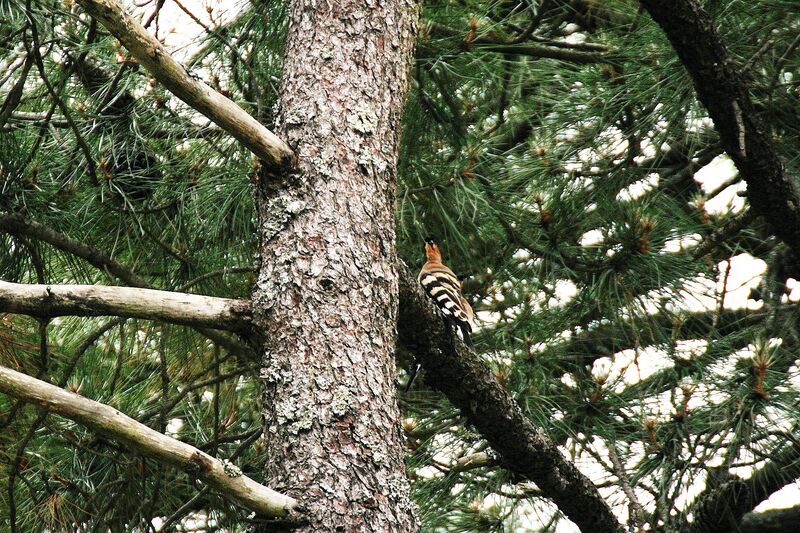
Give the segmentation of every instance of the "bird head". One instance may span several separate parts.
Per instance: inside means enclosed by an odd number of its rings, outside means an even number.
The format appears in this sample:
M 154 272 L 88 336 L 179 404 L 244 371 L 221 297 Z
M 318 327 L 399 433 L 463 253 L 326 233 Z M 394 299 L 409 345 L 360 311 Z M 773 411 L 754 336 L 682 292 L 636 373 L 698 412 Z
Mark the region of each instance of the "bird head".
M 432 237 L 428 237 L 426 240 L 425 249 L 427 260 L 433 262 L 441 262 L 441 253 L 437 245 Z

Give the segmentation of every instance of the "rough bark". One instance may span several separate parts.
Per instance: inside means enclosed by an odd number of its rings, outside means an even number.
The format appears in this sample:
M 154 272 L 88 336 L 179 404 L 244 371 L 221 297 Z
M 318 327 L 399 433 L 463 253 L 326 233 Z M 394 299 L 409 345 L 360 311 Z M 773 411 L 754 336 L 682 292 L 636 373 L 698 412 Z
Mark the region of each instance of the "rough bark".
M 0 281 L 0 312 L 17 313 L 43 318 L 62 316 L 99 316 L 108 315 L 156 320 L 185 325 L 243 332 L 250 328 L 250 301 L 231 299 L 149 289 L 92 285 L 51 285 L 19 284 Z
M 394 213 L 398 137 L 418 10 L 413 0 L 320 4 L 306 0 L 295 0 L 290 4 L 289 25 L 278 114 L 278 131 L 294 148 L 298 159 L 296 171 L 282 176 L 263 174 L 257 188 L 261 266 L 253 301 L 254 323 L 263 334 L 264 416 L 268 482 L 299 499 L 308 510 L 309 525 L 301 531 L 349 531 L 412 532 L 418 529 L 404 470 L 396 392 L 394 359 L 397 289 Z
M 526 417 L 512 396 L 497 380 L 490 368 L 452 333 L 448 334 L 440 315 L 407 268 L 403 265 L 400 269 L 400 313 L 398 327 L 401 342 L 413 352 L 426 371 L 425 378 L 427 384 L 441 391 L 467 418 L 500 456 L 501 463 L 512 472 L 536 483 L 546 497 L 551 498 L 561 511 L 585 533 L 622 532 L 621 526 L 591 481 L 564 457 L 556 445 Z
M 137 453 L 155 459 L 163 464 L 185 470 L 238 504 L 261 515 L 269 517 L 286 517 L 293 511 L 297 510 L 297 501 L 260 484 L 245 475 L 233 464 L 223 462 L 187 444 L 158 432 L 142 424 L 113 408 L 10 369 L 0 366 L 0 392 L 42 406 L 55 413 L 80 423 L 125 445 Z
M 800 257 L 800 195 L 794 183 L 787 175 L 766 128 L 760 119 L 752 102 L 744 79 L 721 40 L 710 17 L 695 0 L 642 0 L 642 5 L 663 29 L 693 80 L 699 99 L 707 109 L 725 149 L 747 183 L 747 196 L 755 215 L 762 216 L 769 222 L 775 234 L 793 250 L 795 258 Z
M 154 77 L 179 98 L 217 124 L 269 165 L 277 167 L 287 166 L 292 160 L 294 154 L 286 143 L 262 125 L 236 104 L 201 81 L 190 76 L 186 69 L 171 57 L 161 43 L 129 15 L 113 0 L 79 0 L 80 5 L 108 29 Z

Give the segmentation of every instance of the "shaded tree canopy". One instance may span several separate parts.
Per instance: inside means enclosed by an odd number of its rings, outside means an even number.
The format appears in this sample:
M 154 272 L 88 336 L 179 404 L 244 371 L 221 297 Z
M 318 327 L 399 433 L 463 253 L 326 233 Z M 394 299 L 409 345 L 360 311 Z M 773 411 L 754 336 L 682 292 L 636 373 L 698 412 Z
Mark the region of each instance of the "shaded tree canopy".
M 636 531 L 797 531 L 798 508 L 761 514 L 752 509 L 800 479 L 798 329 L 796 189 L 800 140 L 800 59 L 796 0 L 673 2 L 621 0 L 534 0 L 519 2 L 426 2 L 422 10 L 403 121 L 395 194 L 399 295 L 397 382 L 408 473 L 421 531 L 576 531 L 575 515 L 542 472 L 560 460 L 587 476 L 620 524 Z M 0 281 L 33 285 L 114 285 L 213 296 L 225 319 L 138 314 L 81 300 L 23 306 L 10 284 L 0 286 L 0 365 L 82 394 L 229 463 L 259 481 L 268 462 L 261 439 L 262 364 L 242 331 L 259 266 L 254 187 L 265 171 L 249 148 L 175 96 L 74 2 L 0 0 Z M 0 393 L 0 529 L 18 531 L 245 530 L 259 519 L 180 469 L 166 468 L 108 436 Z M 172 52 L 192 77 L 232 100 L 271 131 L 279 130 L 275 120 L 290 3 L 254 0 L 233 8 L 167 0 L 124 5 L 159 38 L 167 37 L 167 10 L 184 13 L 200 39 Z M 477 313 L 472 356 L 426 309 L 412 277 L 424 260 L 422 241 L 435 235 L 449 267 L 464 278 L 463 291 Z M 409 391 L 404 388 L 419 360 L 424 365 Z M 437 363 L 439 356 L 460 358 L 464 366 Z M 347 110 L 355 121 L 370 121 L 364 110 Z M 471 357 L 486 365 L 470 374 Z M 526 448 L 526 435 L 543 446 Z M 475 398 L 500 400 L 477 406 Z

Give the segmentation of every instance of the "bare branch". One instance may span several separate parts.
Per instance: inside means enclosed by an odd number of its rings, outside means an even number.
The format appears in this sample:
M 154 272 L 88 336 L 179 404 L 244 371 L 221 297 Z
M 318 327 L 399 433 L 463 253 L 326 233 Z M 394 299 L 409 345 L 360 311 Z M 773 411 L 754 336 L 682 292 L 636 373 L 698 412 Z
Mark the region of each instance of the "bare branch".
M 142 288 L 153 288 L 148 282 L 129 268 L 117 261 L 107 254 L 82 242 L 56 231 L 49 227 L 27 219 L 17 214 L 0 214 L 0 230 L 17 237 L 28 237 L 45 242 L 61 250 L 82 258 L 98 269 L 106 271 L 129 285 Z M 242 354 L 251 360 L 256 357 L 249 346 L 222 332 L 205 328 L 201 328 L 197 331 L 234 354 Z
M 20 284 L 0 281 L 0 312 L 23 314 L 43 318 L 68 315 L 79 316 L 100 316 L 107 315 L 157 320 L 184 325 L 238 331 L 245 331 L 250 323 L 250 301 L 205 296 L 185 293 L 138 288 L 91 285 L 58 285 Z
M 692 253 L 693 257 L 697 259 L 701 258 L 712 251 L 722 243 L 729 241 L 731 237 L 749 225 L 755 218 L 752 211 L 748 210 L 739 215 L 733 217 L 708 236 L 697 246 Z
M 399 339 L 416 357 L 426 370 L 426 382 L 446 395 L 462 412 L 500 456 L 503 466 L 535 483 L 581 531 L 594 533 L 621 532 L 622 528 L 592 482 L 564 457 L 556 445 L 526 417 L 510 393 L 499 383 L 489 367 L 450 332 L 446 328 L 434 305 L 425 295 L 405 264 L 399 262 L 400 301 L 398 327 Z
M 615 442 L 609 442 L 607 445 L 609 459 L 613 467 L 613 471 L 622 489 L 629 501 L 629 526 L 639 532 L 643 531 L 643 524 L 645 517 L 645 512 L 639 501 L 637 496 L 630 483 L 628 475 L 623 464 L 618 455 Z
M 79 0 L 80 5 L 92 16 L 101 22 L 157 80 L 184 102 L 213 121 L 239 141 L 270 166 L 280 168 L 289 166 L 294 159 L 294 153 L 289 146 L 230 99 L 217 92 L 201 81 L 190 76 L 186 69 L 170 56 L 162 44 L 133 18 L 114 0 Z
M 475 469 L 493 466 L 497 463 L 485 452 L 479 452 L 461 457 L 451 464 L 441 464 L 444 472 L 451 473 L 457 473 L 469 471 Z
M 13 111 L 10 116 L 10 120 L 21 121 L 27 121 L 40 123 L 48 121 L 48 115 L 44 112 L 35 112 Z M 68 127 L 69 125 L 63 115 L 54 115 L 50 117 L 50 124 L 56 127 Z
M 428 21 L 423 28 L 423 35 L 426 34 L 433 38 L 459 39 L 458 47 L 463 50 L 476 49 L 514 55 L 522 55 L 531 57 L 552 59 L 579 64 L 586 64 L 618 61 L 612 50 L 605 46 L 588 43 L 573 45 L 575 49 L 565 48 L 566 43 L 560 43 L 561 47 L 557 46 L 540 44 L 524 44 L 518 39 L 505 40 L 487 35 L 483 35 L 467 40 L 467 34 L 439 23 Z
M 234 465 L 224 463 L 188 444 L 162 434 L 138 422 L 113 408 L 7 368 L 0 366 L 0 392 L 19 399 L 37 404 L 55 413 L 80 423 L 125 445 L 137 453 L 154 459 L 164 464 L 185 470 L 243 507 L 268 517 L 284 518 L 299 510 L 295 500 L 258 483 L 243 474 Z

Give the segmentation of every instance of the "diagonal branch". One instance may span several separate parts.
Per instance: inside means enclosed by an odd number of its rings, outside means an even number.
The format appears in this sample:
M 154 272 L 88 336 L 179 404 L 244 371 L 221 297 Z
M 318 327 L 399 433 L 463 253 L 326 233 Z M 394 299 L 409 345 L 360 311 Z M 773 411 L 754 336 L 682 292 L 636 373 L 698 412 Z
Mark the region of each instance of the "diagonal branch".
M 82 258 L 98 269 L 105 271 L 129 285 L 142 288 L 149 287 L 148 282 L 114 259 L 109 255 L 82 242 L 60 233 L 47 226 L 27 219 L 18 214 L 0 214 L 0 230 L 15 236 L 24 236 L 45 242 L 71 254 Z
M 764 217 L 770 224 L 775 234 L 793 250 L 795 257 L 800 258 L 800 194 L 792 181 L 788 178 L 773 143 L 752 102 L 744 79 L 721 40 L 710 17 L 695 0 L 675 0 L 668 2 L 660 0 L 641 0 L 643 6 L 664 31 L 693 80 L 699 99 L 707 109 L 725 149 L 741 173 L 748 186 L 747 196 L 755 215 Z
M 0 312 L 23 314 L 43 318 L 68 315 L 77 316 L 98 316 L 107 315 L 158 320 L 195 327 L 205 327 L 235 331 L 246 331 L 250 323 L 250 306 L 249 301 L 149 289 L 94 285 L 53 285 L 19 284 L 0 281 Z
M 445 395 L 468 419 L 501 457 L 502 462 L 509 470 L 536 483 L 546 496 L 551 498 L 562 512 L 585 533 L 621 532 L 622 528 L 592 482 L 564 457 L 556 445 L 526 417 L 512 396 L 497 380 L 489 367 L 452 334 L 448 334 L 441 317 L 402 261 L 399 265 L 400 303 L 398 325 L 399 340 L 413 353 L 426 370 L 426 381 Z
M 184 102 L 220 126 L 271 167 L 280 168 L 288 167 L 294 159 L 294 153 L 289 146 L 230 99 L 217 92 L 206 84 L 190 75 L 183 66 L 170 56 L 162 44 L 141 25 L 137 22 L 114 0 L 79 0 L 80 5 L 92 16 L 101 22 L 157 80 Z
M 120 442 L 136 452 L 154 459 L 163 464 L 185 470 L 243 507 L 268 517 L 284 518 L 300 511 L 295 500 L 258 483 L 245 475 L 235 466 L 221 461 L 187 444 L 158 432 L 138 422 L 113 408 L 7 368 L 0 366 L 0 392 L 19 399 L 37 404 L 55 413 L 75 421 Z
M 33 62 L 33 56 L 29 53 L 26 57 L 22 70 L 16 82 L 7 95 L 5 100 L 0 107 L 0 130 L 4 127 L 9 118 L 13 117 L 16 108 L 20 103 L 27 78 Z

